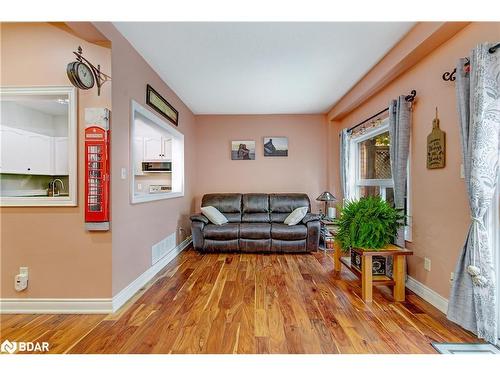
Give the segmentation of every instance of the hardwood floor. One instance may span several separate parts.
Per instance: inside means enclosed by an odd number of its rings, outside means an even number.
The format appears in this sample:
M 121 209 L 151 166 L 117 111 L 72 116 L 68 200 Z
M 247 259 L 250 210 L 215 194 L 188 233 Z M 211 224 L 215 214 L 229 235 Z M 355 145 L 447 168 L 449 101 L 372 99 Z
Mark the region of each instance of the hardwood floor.
M 161 272 L 145 291 L 138 295 L 117 313 L 108 315 L 1 315 L 0 341 L 49 341 L 51 353 L 435 353 L 430 342 L 476 342 L 476 338 L 447 320 L 442 313 L 409 291 L 406 302 L 394 303 L 387 287 L 374 288 L 373 303 L 365 304 L 361 299 L 361 288 L 350 271 L 334 272 L 332 254 L 320 252 L 312 254 L 287 255 L 277 254 L 200 254 L 191 249 L 182 253 Z

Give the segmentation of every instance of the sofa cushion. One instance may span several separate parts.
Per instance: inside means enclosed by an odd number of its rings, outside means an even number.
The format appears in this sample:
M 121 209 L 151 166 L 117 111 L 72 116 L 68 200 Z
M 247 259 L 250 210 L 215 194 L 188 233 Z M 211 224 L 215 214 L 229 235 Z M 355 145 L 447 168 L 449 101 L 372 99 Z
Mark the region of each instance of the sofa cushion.
M 228 223 L 221 225 L 209 224 L 205 226 L 203 230 L 203 234 L 205 239 L 221 240 L 227 240 L 238 239 L 239 235 L 239 224 L 233 223 Z
M 273 239 L 288 240 L 299 240 L 307 238 L 307 228 L 304 224 L 299 224 L 291 226 L 284 224 L 278 223 L 271 223 L 271 236 Z
M 241 217 L 241 221 L 243 222 L 252 223 L 252 222 L 257 223 L 268 223 L 270 222 L 270 218 L 268 213 L 243 213 Z
M 306 206 L 310 211 L 310 204 L 308 196 L 306 194 L 292 193 L 284 194 L 270 194 L 269 199 L 270 213 L 290 213 L 297 208 Z
M 219 210 L 212 206 L 207 206 L 205 207 L 201 207 L 201 211 L 204 216 L 207 217 L 210 222 L 217 225 L 221 225 L 226 223 L 229 221 L 228 220 Z
M 240 239 L 239 242 L 239 247 L 240 251 L 245 252 L 270 252 L 271 246 L 271 239 Z
M 271 213 L 270 216 L 270 221 L 273 223 L 284 223 L 284 220 L 288 217 L 289 213 Z
M 201 206 L 203 207 L 208 206 L 212 206 L 216 208 L 221 212 L 225 214 L 228 213 L 241 213 L 241 204 L 242 194 L 234 193 L 221 193 L 219 194 L 206 194 L 203 196 Z
M 257 223 L 241 223 L 240 226 L 240 238 L 245 239 L 271 239 L 271 224 Z
M 242 199 L 242 211 L 245 215 L 245 213 L 269 213 L 269 194 L 243 194 Z
M 302 221 L 305 216 L 306 216 L 308 209 L 308 207 L 304 206 L 305 207 L 301 207 L 294 209 L 294 211 L 284 220 L 284 224 L 286 224 L 290 226 L 295 225 Z
M 235 239 L 231 240 L 224 240 L 206 239 L 204 242 L 204 251 L 209 252 L 232 252 L 239 251 L 239 240 Z
M 239 213 L 223 213 L 223 214 L 227 219 L 229 223 L 240 223 L 241 221 L 241 214 Z
M 307 251 L 306 246 L 306 240 L 295 240 L 291 241 L 276 239 L 272 239 L 271 246 L 271 251 L 273 252 L 294 253 L 298 253 Z

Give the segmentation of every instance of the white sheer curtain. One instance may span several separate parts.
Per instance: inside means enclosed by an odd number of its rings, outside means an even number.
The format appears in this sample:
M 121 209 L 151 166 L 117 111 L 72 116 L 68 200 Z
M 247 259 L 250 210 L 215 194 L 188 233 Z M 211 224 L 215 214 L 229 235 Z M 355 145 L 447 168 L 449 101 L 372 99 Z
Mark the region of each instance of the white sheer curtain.
M 350 136 L 348 129 L 343 129 L 340 135 L 340 158 L 339 162 L 340 166 L 340 179 L 342 192 L 344 201 L 350 200 L 354 198 L 354 194 L 353 190 L 354 188 L 352 184 L 352 172 L 351 163 Z

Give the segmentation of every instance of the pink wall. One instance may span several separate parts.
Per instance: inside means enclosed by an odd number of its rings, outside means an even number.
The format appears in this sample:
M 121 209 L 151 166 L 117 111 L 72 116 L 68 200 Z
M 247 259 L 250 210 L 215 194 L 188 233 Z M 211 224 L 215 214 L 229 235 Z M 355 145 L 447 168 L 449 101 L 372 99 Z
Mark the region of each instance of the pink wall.
M 19 207 L 1 208 L 1 251 L 0 255 L 1 267 L 1 282 L 0 297 L 7 298 L 88 298 L 111 297 L 111 233 L 90 233 L 84 230 L 83 198 L 84 192 L 83 128 L 85 107 L 106 107 L 111 109 L 111 86 L 108 82 L 103 88 L 101 96 L 97 96 L 96 90 L 78 91 L 78 104 L 79 153 L 78 162 L 78 207 Z M 111 72 L 111 53 L 109 49 L 90 44 L 51 25 L 44 23 L 1 23 L 1 86 L 8 86 L 71 86 L 65 71 L 65 65 L 73 59 L 72 51 L 81 45 L 87 58 L 101 64 L 103 71 Z M 14 277 L 18 272 L 20 266 L 28 266 L 30 275 L 29 288 L 21 293 L 14 291 Z
M 111 23 L 96 23 L 95 25 L 112 43 L 112 62 L 113 82 L 112 101 L 113 107 L 111 149 L 112 147 L 112 211 L 113 215 L 112 228 L 112 290 L 114 296 L 151 266 L 151 246 L 176 231 L 178 242 L 190 233 L 189 215 L 194 209 L 193 198 L 195 175 L 195 159 L 197 150 L 195 136 L 195 119 L 192 113 L 169 87 L 162 80 Z M 185 197 L 138 204 L 130 204 L 130 186 L 129 175 L 124 181 L 120 177 L 121 168 L 129 169 L 130 119 L 130 104 L 132 99 L 147 108 L 145 102 L 146 84 L 150 84 L 179 111 L 179 125 L 177 129 L 185 135 Z M 181 227 L 186 231 L 182 233 L 178 232 Z
M 448 298 L 450 273 L 454 270 L 455 264 L 465 238 L 466 229 L 470 221 L 464 181 L 460 176 L 461 157 L 454 83 L 442 81 L 441 75 L 454 67 L 458 58 L 468 55 L 470 50 L 478 43 L 486 41 L 498 41 L 500 37 L 500 23 L 472 23 L 423 59 L 415 66 L 357 108 L 347 116 L 330 124 L 333 129 L 330 140 L 333 150 L 330 171 L 331 178 L 330 185 L 334 193 L 340 194 L 338 168 L 338 134 L 340 129 L 351 126 L 387 106 L 390 100 L 413 89 L 417 90 L 417 100 L 413 115 L 411 166 L 413 219 L 413 241 L 407 245 L 416 252 L 409 260 L 409 274 L 443 296 Z M 445 169 L 430 170 L 426 169 L 426 138 L 431 130 L 436 105 L 439 110 L 440 126 L 446 133 L 447 160 Z M 424 257 L 429 257 L 432 262 L 431 272 L 426 272 L 423 267 Z M 379 64 L 385 64 L 383 59 Z
M 409 263 L 409 274 L 446 297 L 449 292 L 449 276 L 454 267 L 469 220 L 464 181 L 459 177 L 460 151 L 455 102 L 454 83 L 441 81 L 441 73 L 453 67 L 458 57 L 465 56 L 477 42 L 500 39 L 500 23 L 472 23 L 416 65 L 346 116 L 327 126 L 325 115 L 213 116 L 195 116 L 110 23 L 95 23 L 99 31 L 112 41 L 112 50 L 93 45 L 48 24 L 2 24 L 2 47 L 1 85 L 69 85 L 64 69 L 53 69 L 67 64 L 75 47 L 81 44 L 87 56 L 101 63 L 104 71 L 111 72 L 114 84 L 105 84 L 102 96 L 98 98 L 95 90 L 79 92 L 79 206 L 63 208 L 1 208 L 1 297 L 106 298 L 116 294 L 151 266 L 151 246 L 173 232 L 178 232 L 179 242 L 189 231 L 189 213 L 198 210 L 202 194 L 210 192 L 306 192 L 312 200 L 314 211 L 320 207 L 313 199 L 328 187 L 334 194 L 339 195 L 338 166 L 338 131 L 353 124 L 386 106 L 390 99 L 416 88 L 418 94 L 414 115 L 411 164 L 412 172 L 413 240 L 409 245 L 415 252 Z M 185 197 L 134 205 L 130 204 L 129 179 L 120 179 L 120 168 L 129 169 L 130 102 L 132 98 L 144 106 L 146 82 L 150 84 L 174 105 L 180 112 L 179 130 L 185 135 Z M 83 177 L 82 138 L 83 108 L 93 106 L 112 107 L 112 113 L 112 231 L 105 233 L 89 233 L 84 230 L 82 206 L 83 196 Z M 425 138 L 430 131 L 435 105 L 439 108 L 442 129 L 447 132 L 447 167 L 440 170 L 427 170 L 425 164 Z M 287 136 L 289 140 L 289 158 L 264 158 L 262 140 L 263 136 Z M 230 140 L 253 139 L 257 145 L 255 161 L 231 161 L 230 156 Z M 13 290 L 13 278 L 19 266 L 30 266 L 30 286 L 27 292 L 17 293 Z M 423 271 L 423 259 L 426 255 L 432 259 L 432 272 Z M 32 55 L 40 56 L 38 69 L 32 69 Z M 177 231 L 182 227 L 187 231 L 182 235 Z
M 205 115 L 196 117 L 197 182 L 196 187 L 196 209 L 199 210 L 201 199 L 204 193 L 222 192 L 306 192 L 309 196 L 314 210 L 319 209 L 315 198 L 327 187 L 327 129 L 325 115 L 227 115 L 221 116 Z M 287 136 L 289 143 L 289 157 L 263 157 L 263 136 Z M 244 161 L 231 160 L 231 140 L 256 140 L 256 160 Z

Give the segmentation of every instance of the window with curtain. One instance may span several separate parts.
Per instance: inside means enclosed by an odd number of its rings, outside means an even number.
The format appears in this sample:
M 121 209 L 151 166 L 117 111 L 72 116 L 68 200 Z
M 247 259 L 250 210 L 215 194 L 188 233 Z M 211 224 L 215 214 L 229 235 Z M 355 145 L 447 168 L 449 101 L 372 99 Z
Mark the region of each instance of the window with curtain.
M 355 177 L 350 180 L 353 182 L 352 190 L 355 197 L 358 198 L 369 196 L 380 196 L 393 205 L 394 203 L 394 194 L 391 170 L 390 149 L 390 137 L 388 127 L 388 117 L 380 122 L 378 126 L 353 134 L 351 140 L 350 155 L 354 168 L 353 172 Z M 408 194 L 406 194 L 405 207 L 405 214 L 407 217 L 407 224 L 405 228 L 405 240 L 411 241 L 411 216 Z M 406 192 L 408 193 L 410 171 L 408 167 L 407 187 Z

